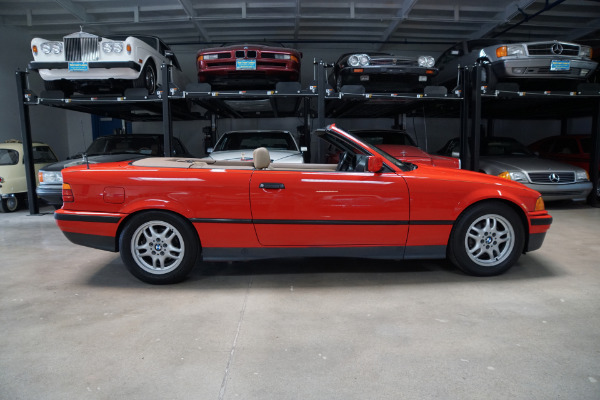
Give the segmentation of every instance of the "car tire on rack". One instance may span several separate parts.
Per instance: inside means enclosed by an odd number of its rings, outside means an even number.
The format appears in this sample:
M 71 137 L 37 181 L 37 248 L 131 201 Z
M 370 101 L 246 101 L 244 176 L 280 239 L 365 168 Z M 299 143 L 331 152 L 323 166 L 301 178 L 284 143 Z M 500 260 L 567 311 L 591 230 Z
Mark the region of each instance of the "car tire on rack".
M 468 274 L 478 276 L 490 276 L 502 274 L 516 263 L 524 248 L 525 236 L 525 230 L 522 220 L 510 206 L 499 202 L 486 202 L 477 204 L 465 210 L 457 220 L 452 230 L 448 248 L 448 257 L 456 266 Z
M 138 78 L 133 81 L 133 88 L 143 88 L 147 89 L 149 95 L 155 94 L 157 87 L 157 74 L 156 69 L 152 61 L 150 59 L 144 66 L 141 73 Z
M 126 224 L 119 238 L 119 245 L 121 257 L 130 272 L 139 279 L 149 284 L 170 284 L 179 282 L 185 279 L 194 266 L 198 255 L 199 243 L 197 234 L 191 223 L 180 216 L 169 212 L 161 211 L 147 211 L 133 216 Z

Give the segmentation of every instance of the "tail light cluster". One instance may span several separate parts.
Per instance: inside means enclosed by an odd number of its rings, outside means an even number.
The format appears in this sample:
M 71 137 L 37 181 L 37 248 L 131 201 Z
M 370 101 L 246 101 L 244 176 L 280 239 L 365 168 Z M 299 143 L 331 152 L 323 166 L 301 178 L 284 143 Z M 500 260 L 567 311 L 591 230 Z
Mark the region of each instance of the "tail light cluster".
M 67 183 L 63 183 L 62 186 L 62 194 L 63 202 L 74 202 L 74 197 L 73 192 L 70 185 Z

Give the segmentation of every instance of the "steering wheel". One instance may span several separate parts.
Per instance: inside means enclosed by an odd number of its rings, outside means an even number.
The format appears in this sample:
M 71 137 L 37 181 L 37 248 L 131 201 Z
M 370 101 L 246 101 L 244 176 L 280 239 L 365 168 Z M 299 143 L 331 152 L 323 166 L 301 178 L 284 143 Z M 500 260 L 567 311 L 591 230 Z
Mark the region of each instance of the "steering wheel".
M 346 152 L 341 153 L 337 168 L 338 171 L 351 171 L 352 169 L 352 156 L 349 152 L 345 151 Z

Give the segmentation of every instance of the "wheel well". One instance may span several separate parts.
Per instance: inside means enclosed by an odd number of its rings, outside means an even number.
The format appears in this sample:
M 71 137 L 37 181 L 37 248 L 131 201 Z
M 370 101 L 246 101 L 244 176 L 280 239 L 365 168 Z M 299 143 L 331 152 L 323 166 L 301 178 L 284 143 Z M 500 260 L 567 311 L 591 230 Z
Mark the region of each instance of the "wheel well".
M 527 218 L 523 210 L 519 206 L 512 202 L 507 200 L 501 199 L 488 199 L 484 200 L 481 200 L 470 205 L 461 212 L 457 218 L 455 222 L 459 220 L 466 212 L 475 206 L 482 204 L 488 204 L 499 203 L 504 204 L 508 206 L 515 211 L 521 221 L 524 231 L 525 235 L 524 250 L 528 248 L 529 234 L 529 226 Z M 449 239 L 451 238 L 457 223 L 454 223 Z
M 115 246 L 116 251 L 119 252 L 120 250 L 120 238 L 123 230 L 129 221 L 135 216 L 145 213 L 150 212 L 154 212 L 158 211 L 167 213 L 181 218 L 196 233 L 198 241 L 199 249 L 200 254 L 202 249 L 200 238 L 197 231 L 190 220 L 186 217 L 176 212 L 170 210 L 156 209 L 145 209 L 143 210 L 137 211 L 126 216 L 120 223 L 116 233 L 115 240 L 116 241 Z

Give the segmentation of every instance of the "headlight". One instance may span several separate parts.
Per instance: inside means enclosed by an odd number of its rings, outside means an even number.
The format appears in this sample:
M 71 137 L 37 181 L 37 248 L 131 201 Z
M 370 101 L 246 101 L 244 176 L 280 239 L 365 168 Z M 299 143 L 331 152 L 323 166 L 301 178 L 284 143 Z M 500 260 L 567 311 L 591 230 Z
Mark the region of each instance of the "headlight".
M 275 59 L 284 59 L 288 60 L 292 58 L 291 57 L 289 54 L 275 54 Z
M 348 59 L 348 63 L 349 65 L 354 67 L 359 66 L 364 66 L 369 65 L 370 59 L 368 55 L 364 54 L 353 54 L 355 55 L 351 55 Z
M 42 182 L 46 184 L 62 184 L 62 181 L 63 183 L 61 171 L 40 171 L 40 182 Z
M 218 59 L 218 54 L 206 54 L 202 56 L 201 56 L 203 60 L 213 60 Z
M 518 182 L 527 182 L 527 178 L 524 173 L 519 172 L 515 172 L 505 171 L 499 174 L 498 173 L 498 177 Z
M 431 56 L 419 56 L 418 59 L 418 65 L 421 67 L 429 68 L 433 67 L 435 63 L 435 59 Z
M 581 46 L 579 54 L 581 57 L 590 58 L 592 57 L 592 48 L 588 46 Z
M 62 53 L 63 49 L 63 43 L 61 42 L 45 42 L 41 44 L 41 49 L 44 54 L 58 54 Z
M 515 55 L 525 55 L 525 49 L 523 45 L 508 45 L 507 47 L 506 45 L 507 50 L 507 54 L 508 56 Z
M 117 53 L 121 53 L 123 50 L 124 46 L 123 42 L 115 42 L 103 41 L 102 44 L 102 48 L 103 52 L 108 53 L 113 53 L 111 52 Z
M 582 170 L 576 172 L 576 180 L 579 181 L 589 181 L 589 176 L 587 172 L 588 171 Z

